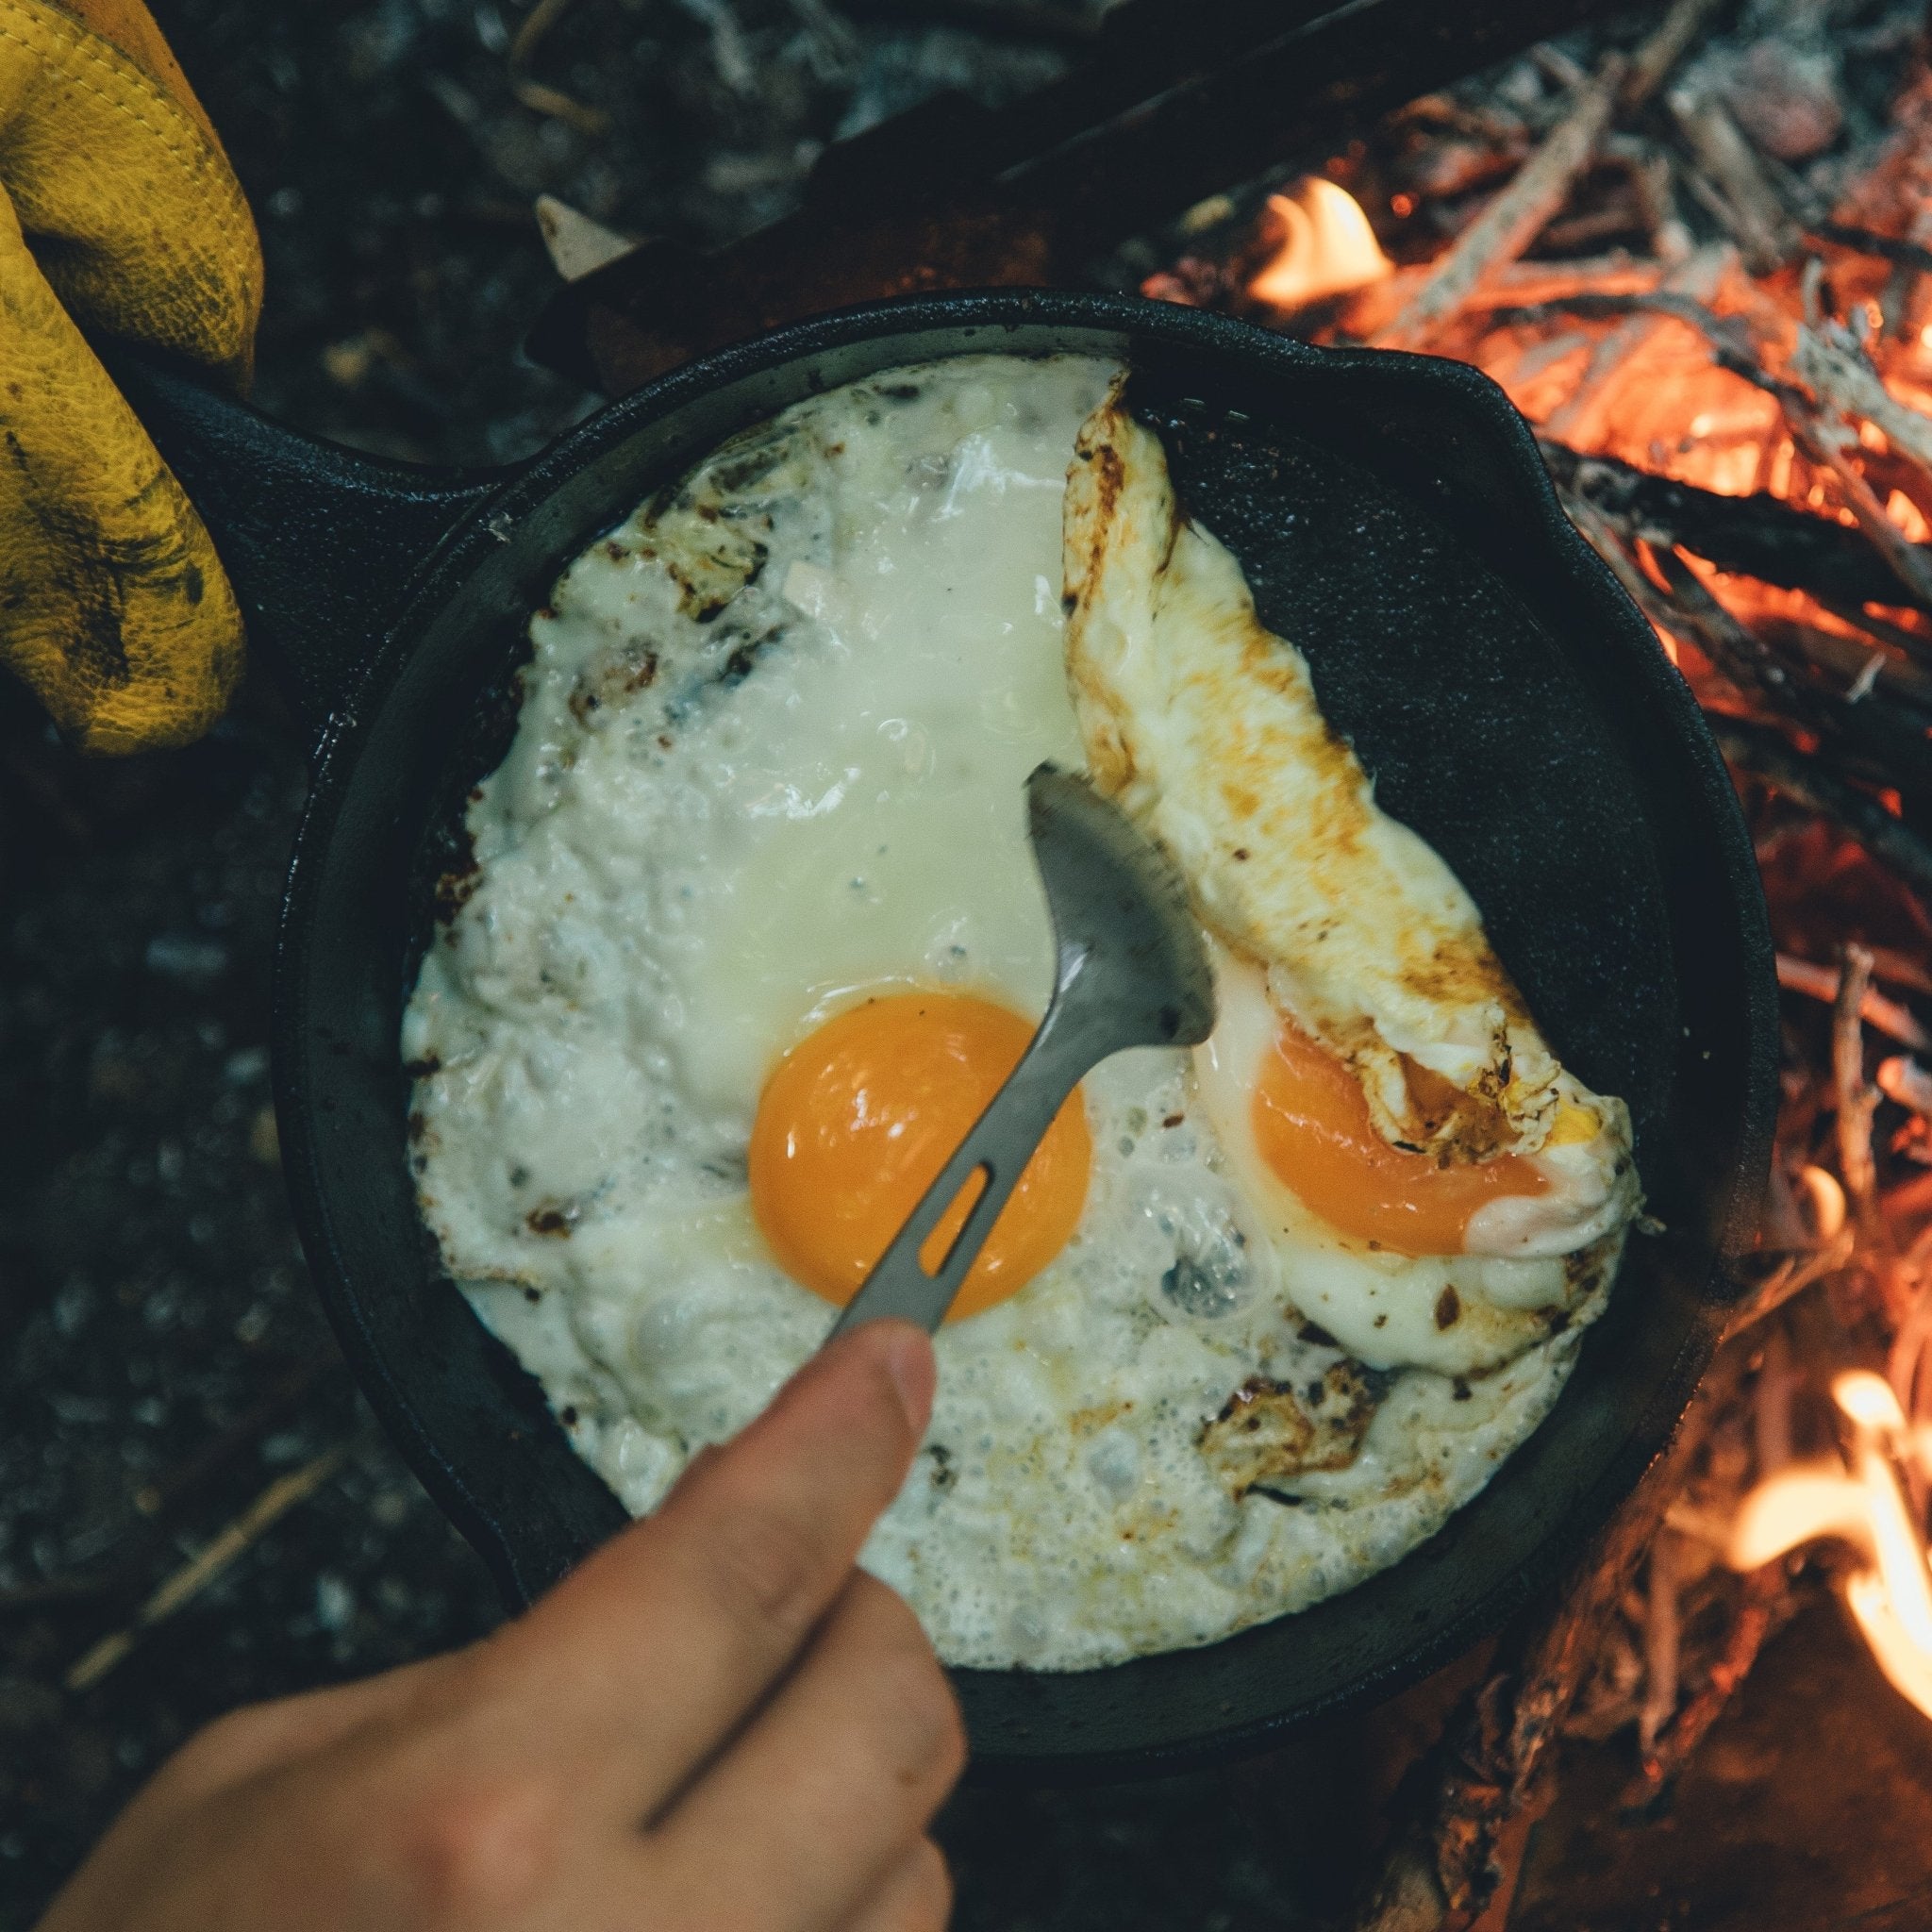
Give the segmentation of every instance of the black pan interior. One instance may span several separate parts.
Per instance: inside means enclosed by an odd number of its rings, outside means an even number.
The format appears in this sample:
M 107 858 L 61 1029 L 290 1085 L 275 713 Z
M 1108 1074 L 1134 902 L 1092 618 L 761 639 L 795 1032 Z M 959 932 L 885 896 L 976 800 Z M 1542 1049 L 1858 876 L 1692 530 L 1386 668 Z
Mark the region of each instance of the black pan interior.
M 411 1200 L 396 1027 L 453 810 L 505 743 L 506 694 L 529 612 L 583 544 L 721 439 L 818 389 L 928 357 L 988 351 L 1104 355 L 1134 367 L 1133 402 L 1168 438 L 1182 498 L 1242 559 L 1265 620 L 1307 651 L 1324 709 L 1357 744 L 1387 804 L 1442 850 L 1478 899 L 1498 946 L 1559 1049 L 1588 1081 L 1632 1100 L 1645 1185 L 1668 1232 L 1634 1241 L 1609 1315 L 1591 1334 L 1557 1410 L 1477 1501 L 1404 1562 L 1345 1596 L 1208 1648 L 1070 1676 L 962 1671 L 957 1677 L 982 1769 L 1025 1775 L 1118 1775 L 1256 1741 L 1276 1726 L 1415 1674 L 1498 1620 L 1565 1557 L 1660 1444 L 1709 1348 L 1720 1257 L 1746 1238 L 1766 1148 L 1775 1023 L 1768 942 L 1749 848 L 1715 749 L 1651 634 L 1556 509 L 1524 425 L 1474 371 L 1418 358 L 1314 351 L 1214 317 L 1085 296 L 942 296 L 822 320 L 695 365 L 591 419 L 447 545 L 325 745 L 293 875 L 283 941 L 277 1053 L 291 1184 L 318 1279 L 371 1395 L 425 1478 L 517 1600 L 527 1600 L 624 1520 L 615 1499 L 573 1453 L 530 1380 L 487 1336 L 434 1264 Z

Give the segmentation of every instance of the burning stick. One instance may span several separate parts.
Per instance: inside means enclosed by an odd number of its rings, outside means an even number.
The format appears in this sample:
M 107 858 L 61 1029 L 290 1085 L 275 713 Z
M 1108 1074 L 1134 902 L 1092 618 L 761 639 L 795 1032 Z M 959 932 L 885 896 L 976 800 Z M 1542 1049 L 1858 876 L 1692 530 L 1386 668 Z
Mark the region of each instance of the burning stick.
M 1869 988 L 1869 974 L 1873 955 L 1863 947 L 1857 949 L 1868 962 L 1867 983 L 1859 997 L 1857 1018 L 1918 1052 L 1932 1048 L 1932 1037 L 1909 1009 Z M 1841 1002 L 1843 978 L 1840 972 L 1782 954 L 1776 955 L 1776 974 L 1780 987 L 1838 1007 Z
M 1858 417 L 1879 428 L 1894 450 L 1909 458 L 1932 478 L 1932 420 L 1892 396 L 1857 337 L 1843 324 L 1829 321 L 1800 328 L 1790 360 L 1791 371 L 1824 403 L 1847 416 Z
M 1665 80 L 1717 11 L 1717 0 L 1677 0 L 1663 20 L 1628 58 L 1609 55 L 1593 76 L 1578 80 L 1566 111 L 1511 181 L 1436 264 L 1377 339 L 1383 346 L 1415 349 L 1426 345 L 1443 323 L 1468 306 L 1478 286 L 1523 255 L 1562 206 L 1592 161 L 1616 115 L 1635 112 Z
M 1861 1237 L 1875 1246 L 1885 1243 L 1885 1230 L 1877 1211 L 1875 1168 L 1872 1143 L 1872 1122 L 1879 1098 L 1878 1091 L 1867 1083 L 1864 1069 L 1863 1005 L 1872 989 L 1873 957 L 1862 945 L 1848 943 L 1844 949 L 1845 960 L 1833 1008 L 1832 1067 L 1837 1101 L 1837 1140 L 1840 1173 Z
M 1780 1565 L 1771 1564 L 1752 1574 L 1745 1583 L 1742 1605 L 1734 1619 L 1719 1657 L 1711 1665 L 1704 1687 L 1676 1711 L 1674 1719 L 1643 1747 L 1639 1775 L 1625 1788 L 1620 1802 L 1624 1810 L 1643 1810 L 1655 1802 L 1687 1764 L 1757 1660 L 1765 1642 L 1794 1615 L 1799 1601 Z
M 1860 532 L 1768 495 L 1725 496 L 1659 475 L 1602 454 L 1587 454 L 1552 436 L 1547 424 L 1541 443 L 1546 465 L 1559 489 L 1587 499 L 1624 539 L 1683 548 L 1724 570 L 1809 593 L 1854 623 L 1865 624 L 1864 603 L 1895 601 L 1900 586 Z M 1535 310 L 1524 310 L 1522 319 L 1534 319 Z
M 1604 425 L 1598 420 L 1618 371 L 1666 325 L 1655 315 L 1631 315 L 1597 342 L 1583 375 L 1571 395 L 1553 412 L 1544 426 L 1548 435 L 1558 440 L 1577 439 L 1593 442 L 1601 439 Z M 1708 304 L 1735 258 L 1735 251 L 1726 245 L 1698 249 L 1670 272 L 1658 292 Z
M 1882 703 L 1856 683 L 1840 691 L 1831 691 L 1802 656 L 1793 663 L 1768 635 L 1750 629 L 1720 602 L 1677 552 L 1657 548 L 1650 553 L 1668 588 L 1661 592 L 1640 573 L 1633 592 L 1656 625 L 1697 645 L 1726 678 L 1767 708 L 1837 740 L 1848 753 L 1857 753 L 1914 795 L 1932 795 L 1932 746 L 1926 715 L 1900 702 Z
M 1675 550 L 1657 546 L 1649 553 L 1665 583 L 1662 594 L 1646 577 L 1642 603 L 1655 621 L 1698 646 L 1738 689 L 1764 700 L 1774 708 L 1819 720 L 1811 693 L 1793 681 L 1792 673 L 1762 637 L 1746 626 L 1720 603 Z
M 1713 714 L 1707 721 L 1731 769 L 1759 776 L 1796 804 L 1843 825 L 1872 855 L 1921 890 L 1932 894 L 1932 848 L 1871 793 L 1834 775 L 1821 756 L 1799 754 L 1780 729 Z M 1888 1023 L 1880 1028 L 1899 1038 L 1896 1026 L 1908 1022 L 1908 1030 L 1923 1032 L 1907 1010 L 1874 993 L 1868 997 L 1868 1008 L 1876 1001 Z
M 1932 569 L 1919 550 L 1890 519 L 1873 488 L 1853 461 L 1848 450 L 1857 443 L 1856 433 L 1840 421 L 1835 422 L 1783 384 L 1775 390 L 1794 435 L 1807 456 L 1832 475 L 1860 527 L 1898 576 L 1915 603 L 1932 606 Z
M 1886 769 L 1895 765 L 1916 774 L 1921 786 L 1932 785 L 1932 764 L 1923 725 L 1898 708 L 1880 707 L 1856 683 L 1840 698 L 1819 690 L 1809 665 L 1802 681 L 1778 652 L 1726 610 L 1674 551 L 1655 545 L 1650 552 L 1671 588 L 1662 590 L 1638 564 L 1631 546 L 1592 501 L 1559 490 L 1565 509 L 1657 628 L 1697 645 L 1736 687 L 1775 715 L 1794 717 L 1815 732 L 1835 733 L 1847 749 L 1860 750 Z M 1835 775 L 1828 767 L 1836 740 L 1828 738 L 1816 754 L 1801 758 L 1776 728 L 1712 715 L 1719 735 L 1731 731 L 1754 768 L 1792 795 L 1829 811 L 1873 849 L 1896 857 L 1909 875 L 1932 883 L 1932 851 L 1875 797 Z M 1923 1037 L 1911 1016 L 1904 1014 L 1905 1039 Z
M 1489 1905 L 1500 1882 L 1499 1840 L 1507 1826 L 1530 1806 L 1549 1751 L 1604 1646 L 1624 1591 L 1706 1440 L 1710 1418 L 1736 1392 L 1736 1364 L 1707 1375 L 1677 1434 L 1643 1476 L 1550 1608 L 1518 1620 L 1500 1643 L 1492 1674 L 1466 1698 L 1437 1746 L 1416 1766 L 1397 1801 L 1407 1810 L 1372 1893 L 1355 1922 L 1355 1932 L 1443 1932 L 1467 1926 Z

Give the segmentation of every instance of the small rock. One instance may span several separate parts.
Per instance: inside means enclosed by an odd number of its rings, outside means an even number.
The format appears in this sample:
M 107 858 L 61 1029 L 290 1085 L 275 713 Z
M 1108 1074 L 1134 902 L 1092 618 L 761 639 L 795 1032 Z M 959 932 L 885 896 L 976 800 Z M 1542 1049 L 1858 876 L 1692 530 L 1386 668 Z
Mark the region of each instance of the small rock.
M 224 1062 L 223 1076 L 227 1083 L 234 1086 L 249 1085 L 261 1078 L 268 1069 L 269 1058 L 266 1048 L 255 1046 L 236 1050 L 228 1055 Z
M 215 941 L 184 934 L 160 934 L 150 940 L 144 953 L 144 965 L 154 975 L 189 987 L 206 987 L 220 979 L 228 971 L 230 956 L 227 947 Z
M 346 1580 L 333 1573 L 325 1572 L 318 1575 L 315 1586 L 315 1618 L 321 1628 L 331 1633 L 345 1629 L 354 1619 L 357 1604 L 355 1592 Z
M 21 1677 L 0 1677 L 0 1734 L 20 1736 L 58 1724 L 63 1712 L 63 1700 L 54 1686 Z
M 1728 64 L 1718 82 L 1718 92 L 1744 132 L 1762 151 L 1786 162 L 1803 161 L 1822 153 L 1836 142 L 1842 126 L 1839 58 L 1826 48 L 1800 48 L 1779 38 L 1757 42 Z

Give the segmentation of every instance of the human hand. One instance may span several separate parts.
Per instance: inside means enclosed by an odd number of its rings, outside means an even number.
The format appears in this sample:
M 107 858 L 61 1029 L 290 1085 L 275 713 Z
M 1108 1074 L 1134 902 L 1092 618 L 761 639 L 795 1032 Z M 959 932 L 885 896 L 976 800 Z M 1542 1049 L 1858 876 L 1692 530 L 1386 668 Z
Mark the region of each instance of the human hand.
M 241 671 L 242 638 L 238 606 L 204 527 L 83 336 L 82 329 L 183 357 L 239 387 L 246 381 L 261 296 L 260 251 L 248 209 L 211 126 L 141 0 L 0 0 L 0 660 L 29 683 L 64 730 L 88 751 L 123 752 L 192 740 L 218 717 Z
M 191 1740 L 138 1796 L 54 1905 L 40 1932 L 918 1932 L 945 1924 L 950 1882 L 924 1828 L 963 1766 L 964 1738 L 948 1685 L 914 1616 L 895 1593 L 852 1565 L 869 1527 L 899 1488 L 928 1417 L 934 1378 L 930 1342 L 908 1324 L 881 1322 L 858 1329 L 807 1366 L 739 1439 L 696 1459 L 658 1511 L 609 1542 L 525 1617 L 476 1645 L 377 1678 L 233 1713 Z

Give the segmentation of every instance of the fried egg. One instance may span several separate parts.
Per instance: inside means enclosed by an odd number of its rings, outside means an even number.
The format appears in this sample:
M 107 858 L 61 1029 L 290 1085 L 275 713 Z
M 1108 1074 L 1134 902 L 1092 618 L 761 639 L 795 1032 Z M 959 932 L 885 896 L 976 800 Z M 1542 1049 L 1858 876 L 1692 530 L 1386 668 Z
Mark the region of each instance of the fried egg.
M 533 622 L 515 742 L 467 809 L 473 850 L 404 1021 L 418 1198 L 452 1276 L 541 1385 L 578 1449 L 635 1512 L 653 1508 L 696 1450 L 736 1432 L 810 1352 L 1030 1038 L 1052 985 L 1053 938 L 1024 835 L 1024 776 L 1042 758 L 1092 774 L 1181 864 L 1214 947 L 1221 1018 L 1204 1049 L 1123 1053 L 1088 1076 L 1028 1168 L 939 1339 L 940 1391 L 922 1456 L 862 1559 L 907 1596 L 951 1663 L 1074 1670 L 1212 1640 L 1350 1587 L 1432 1534 L 1546 1412 L 1607 1291 L 1635 1197 L 1624 1112 L 1561 1069 L 1487 943 L 1469 896 L 1423 841 L 1381 813 L 1348 748 L 1327 732 L 1293 647 L 1259 628 L 1235 560 L 1176 515 L 1160 444 L 1124 410 L 1114 368 L 1083 358 L 977 356 L 891 372 L 815 397 L 722 446 L 572 563 Z
M 1127 411 L 1120 384 L 1081 430 L 1066 506 L 1067 662 L 1094 781 L 1165 846 L 1182 870 L 1217 948 L 1218 1027 L 1199 1056 L 1202 1099 L 1241 1183 L 1282 1239 L 1326 1247 L 1334 1257 L 1296 1272 L 1297 1303 L 1363 1357 L 1464 1371 L 1505 1359 L 1603 1287 L 1604 1260 L 1639 1206 L 1627 1108 L 1591 1091 L 1557 1060 L 1488 940 L 1469 892 L 1424 839 L 1379 809 L 1360 761 L 1323 717 L 1301 653 L 1261 625 L 1238 561 L 1211 534 L 1180 515 L 1159 439 Z

